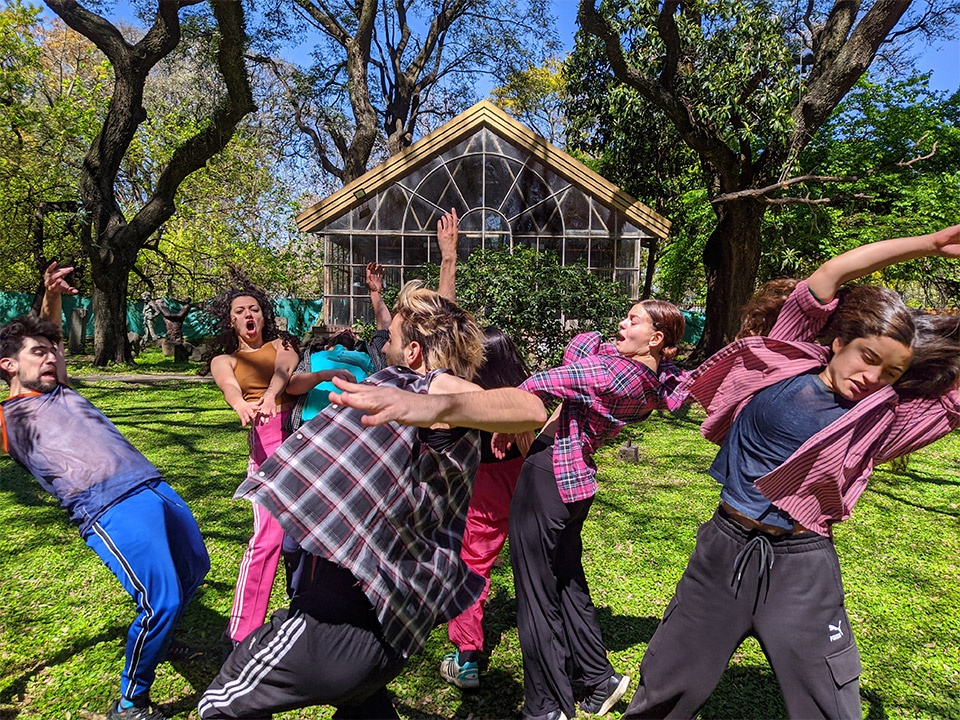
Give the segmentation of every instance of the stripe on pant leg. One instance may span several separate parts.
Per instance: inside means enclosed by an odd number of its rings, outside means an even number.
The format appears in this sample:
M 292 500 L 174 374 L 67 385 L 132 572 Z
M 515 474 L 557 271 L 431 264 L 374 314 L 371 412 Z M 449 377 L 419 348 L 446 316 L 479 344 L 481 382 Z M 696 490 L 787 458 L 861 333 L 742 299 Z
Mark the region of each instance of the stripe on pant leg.
M 128 688 L 128 694 L 130 698 L 149 690 L 149 687 L 139 690 L 134 679 L 138 671 L 146 638 L 151 628 L 151 623 L 156 613 L 150 604 L 144 584 L 135 573 L 127 560 L 99 522 L 95 522 L 91 528 L 121 565 L 131 584 L 136 589 L 140 599 L 134 598 L 138 605 L 144 607 L 144 619 L 134 645 L 130 663 L 130 670 L 131 688 Z
M 254 654 L 242 668 L 235 679 L 228 681 L 218 690 L 214 692 L 206 691 L 197 705 L 202 718 L 206 711 L 211 711 L 218 708 L 228 709 L 234 701 L 254 691 L 266 676 L 270 672 L 287 656 L 306 629 L 306 620 L 302 615 L 298 614 L 282 622 L 276 636 Z

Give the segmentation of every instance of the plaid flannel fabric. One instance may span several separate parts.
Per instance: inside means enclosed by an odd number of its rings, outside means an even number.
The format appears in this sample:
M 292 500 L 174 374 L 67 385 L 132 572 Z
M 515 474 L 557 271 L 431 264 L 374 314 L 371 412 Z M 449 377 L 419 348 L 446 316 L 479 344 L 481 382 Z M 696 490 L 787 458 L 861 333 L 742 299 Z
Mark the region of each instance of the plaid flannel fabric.
M 361 424 L 363 413 L 349 408 L 330 406 L 304 425 L 239 487 L 236 495 L 263 505 L 305 550 L 345 567 L 358 579 L 377 612 L 387 643 L 408 657 L 422 648 L 432 628 L 463 611 L 479 596 L 485 582 L 465 566 L 459 557 L 465 518 L 479 456 L 479 431 L 472 430 L 435 431 L 402 426 L 395 423 L 370 428 Z M 366 381 L 426 393 L 438 370 L 422 376 L 409 369 L 392 367 L 370 376 Z
M 592 455 L 606 441 L 616 436 L 624 425 L 643 420 L 655 409 L 676 409 L 681 401 L 672 394 L 683 376 L 672 363 L 662 362 L 657 373 L 641 363 L 621 355 L 613 344 L 602 342 L 598 332 L 579 334 L 572 339 L 565 350 L 563 365 L 536 373 L 519 387 L 544 399 L 555 398 L 563 401 L 555 442 L 553 462 L 560 495 L 564 502 L 572 502 L 593 496 L 597 491 L 596 472 Z

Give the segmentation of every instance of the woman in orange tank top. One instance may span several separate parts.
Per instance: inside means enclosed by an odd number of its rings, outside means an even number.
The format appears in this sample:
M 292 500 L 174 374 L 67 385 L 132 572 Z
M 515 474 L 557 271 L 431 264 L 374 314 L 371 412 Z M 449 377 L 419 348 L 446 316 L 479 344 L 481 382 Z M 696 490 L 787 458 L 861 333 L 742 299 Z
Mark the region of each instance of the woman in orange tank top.
M 254 471 L 284 441 L 283 423 L 292 403 L 285 392 L 289 378 L 298 362 L 298 342 L 292 335 L 278 329 L 272 305 L 265 293 L 244 278 L 235 278 L 235 285 L 212 302 L 211 309 L 217 320 L 217 335 L 205 356 L 206 364 L 201 373 L 211 372 L 226 401 L 237 414 L 243 427 L 249 426 L 250 454 L 247 472 Z M 253 504 L 254 530 L 242 559 L 226 636 L 234 646 L 265 621 L 280 556 L 284 533 L 275 519 L 263 507 Z

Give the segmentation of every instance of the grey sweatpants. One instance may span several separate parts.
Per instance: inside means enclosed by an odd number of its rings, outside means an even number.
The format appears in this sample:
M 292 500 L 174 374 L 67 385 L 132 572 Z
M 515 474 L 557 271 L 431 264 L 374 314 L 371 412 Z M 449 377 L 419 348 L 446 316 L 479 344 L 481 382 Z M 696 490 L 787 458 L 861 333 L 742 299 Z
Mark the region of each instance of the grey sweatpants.
M 846 614 L 839 563 L 831 540 L 812 533 L 774 537 L 746 530 L 720 510 L 698 530 L 696 548 L 641 662 L 639 686 L 623 718 L 693 718 L 716 687 L 733 653 L 747 636 L 756 636 L 780 684 L 791 718 L 862 718 L 859 690 L 860 658 Z

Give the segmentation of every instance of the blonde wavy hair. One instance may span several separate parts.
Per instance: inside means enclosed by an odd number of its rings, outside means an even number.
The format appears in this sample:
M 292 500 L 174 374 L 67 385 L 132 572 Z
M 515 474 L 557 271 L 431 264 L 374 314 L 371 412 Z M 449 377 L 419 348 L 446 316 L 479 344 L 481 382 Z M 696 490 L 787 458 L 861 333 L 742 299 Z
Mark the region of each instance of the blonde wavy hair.
M 402 342 L 404 346 L 416 341 L 421 349 L 426 369 L 447 369 L 463 379 L 472 380 L 483 359 L 484 335 L 471 314 L 435 291 L 425 288 L 421 281 L 414 280 L 404 285 L 395 303 L 394 314 L 402 317 L 401 328 Z

